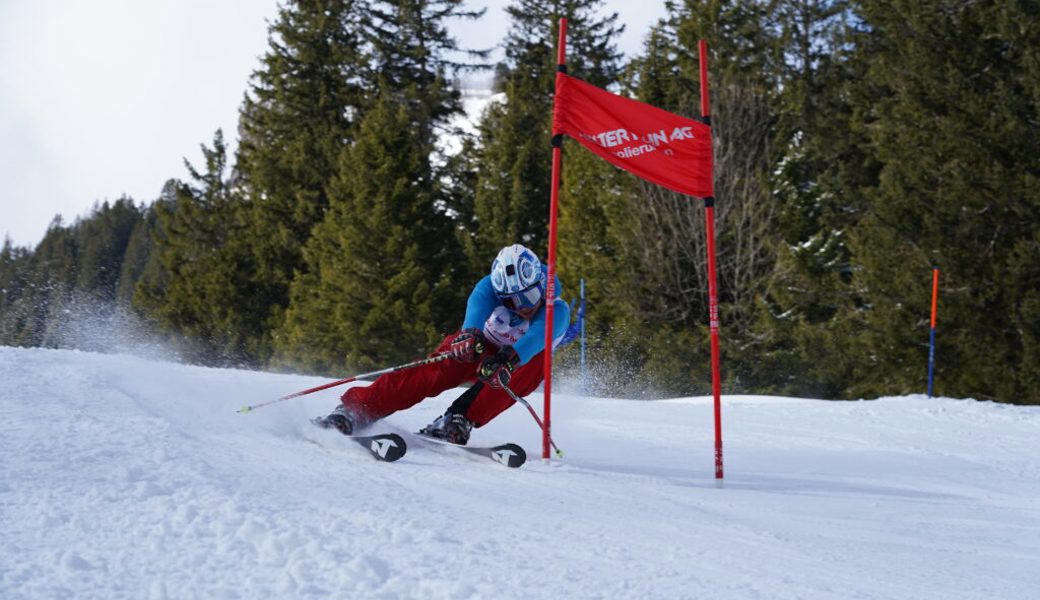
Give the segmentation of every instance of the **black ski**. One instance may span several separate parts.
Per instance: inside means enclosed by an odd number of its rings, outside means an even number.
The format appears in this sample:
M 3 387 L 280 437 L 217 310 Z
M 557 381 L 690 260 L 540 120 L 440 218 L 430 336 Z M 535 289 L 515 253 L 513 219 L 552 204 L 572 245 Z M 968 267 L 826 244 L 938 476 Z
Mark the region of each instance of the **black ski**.
M 407 445 L 405 441 L 400 435 L 393 433 L 383 433 L 371 435 L 343 435 L 348 439 L 366 448 L 375 459 L 387 462 L 393 462 L 404 456 L 407 450 Z M 324 429 L 334 429 L 336 428 L 321 417 L 310 420 L 315 425 Z
M 511 468 L 518 468 L 526 462 L 526 452 L 520 445 L 509 443 L 493 446 L 476 446 L 456 444 L 443 440 L 418 433 L 416 434 L 424 441 L 451 447 L 490 459 L 495 462 Z

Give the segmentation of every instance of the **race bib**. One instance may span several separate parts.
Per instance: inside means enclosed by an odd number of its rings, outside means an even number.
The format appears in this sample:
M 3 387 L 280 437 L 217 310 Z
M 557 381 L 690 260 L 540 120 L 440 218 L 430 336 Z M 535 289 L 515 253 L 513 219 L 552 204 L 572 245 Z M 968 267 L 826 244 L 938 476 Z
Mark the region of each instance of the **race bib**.
M 517 341 L 525 335 L 530 325 L 528 320 L 523 319 L 502 306 L 497 306 L 483 325 L 484 336 L 500 347 L 515 345 Z

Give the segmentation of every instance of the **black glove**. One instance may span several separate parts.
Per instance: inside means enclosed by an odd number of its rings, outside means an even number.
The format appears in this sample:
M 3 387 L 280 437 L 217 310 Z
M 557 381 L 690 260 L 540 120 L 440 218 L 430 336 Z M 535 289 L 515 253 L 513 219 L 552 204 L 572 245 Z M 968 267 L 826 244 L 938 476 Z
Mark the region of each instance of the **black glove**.
M 465 329 L 452 340 L 449 352 L 454 360 L 461 362 L 468 363 L 475 362 L 484 352 L 486 345 L 483 333 L 477 329 Z
M 478 378 L 491 387 L 501 389 L 507 387 L 510 381 L 512 372 L 520 362 L 520 358 L 511 347 L 505 346 L 498 352 L 483 359 L 478 370 Z

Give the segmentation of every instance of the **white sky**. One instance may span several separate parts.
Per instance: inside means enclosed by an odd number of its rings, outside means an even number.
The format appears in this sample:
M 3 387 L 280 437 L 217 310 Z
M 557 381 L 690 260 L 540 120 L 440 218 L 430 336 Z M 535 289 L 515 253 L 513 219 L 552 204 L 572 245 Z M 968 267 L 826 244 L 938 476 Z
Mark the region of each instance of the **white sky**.
M 96 201 L 117 199 L 125 194 L 140 202 L 154 201 L 167 178 L 187 178 L 182 159 L 201 164 L 200 144 L 210 144 L 215 129 L 222 128 L 229 143 L 235 143 L 238 111 L 250 76 L 267 47 L 267 21 L 275 18 L 277 0 L 0 0 L 0 236 L 9 236 L 16 245 L 31 246 L 39 242 L 56 213 L 67 223 L 88 212 Z M 628 56 L 638 52 L 647 29 L 665 13 L 664 0 L 606 0 L 607 10 L 618 12 L 627 30 L 618 43 Z M 509 26 L 503 9 L 508 0 L 469 0 L 471 8 L 489 7 L 482 21 L 460 23 L 454 33 L 463 47 L 482 48 L 498 44 Z

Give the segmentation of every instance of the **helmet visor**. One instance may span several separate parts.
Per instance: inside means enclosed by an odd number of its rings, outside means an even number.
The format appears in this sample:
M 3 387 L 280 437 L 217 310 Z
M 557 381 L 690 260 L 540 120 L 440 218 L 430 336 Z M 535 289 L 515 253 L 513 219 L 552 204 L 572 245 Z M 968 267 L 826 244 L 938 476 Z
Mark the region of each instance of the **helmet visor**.
M 543 296 L 540 283 L 537 283 L 525 289 L 511 294 L 505 294 L 499 293 L 498 297 L 506 308 L 515 312 L 528 311 L 539 306 Z

